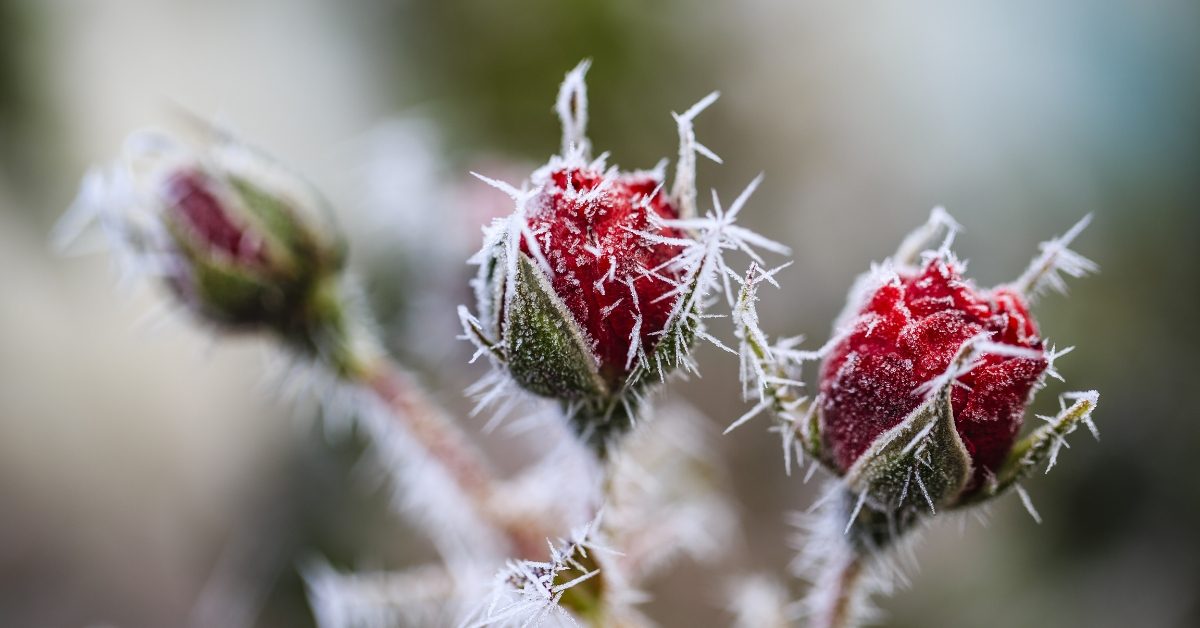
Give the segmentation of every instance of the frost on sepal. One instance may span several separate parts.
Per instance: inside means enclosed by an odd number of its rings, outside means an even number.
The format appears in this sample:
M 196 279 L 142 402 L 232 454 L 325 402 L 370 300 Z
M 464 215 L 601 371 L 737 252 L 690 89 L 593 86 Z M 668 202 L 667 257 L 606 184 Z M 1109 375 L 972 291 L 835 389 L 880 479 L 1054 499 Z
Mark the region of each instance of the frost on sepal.
M 899 424 L 879 436 L 846 473 L 844 480 L 849 491 L 859 496 L 860 506 L 868 501 L 873 508 L 893 513 L 903 510 L 928 509 L 929 514 L 935 514 L 938 507 L 953 502 L 968 484 L 972 476 L 972 461 L 956 429 L 950 399 L 951 385 L 945 385 L 930 399 L 920 406 Z
M 1046 423 L 1015 444 L 1002 466 L 978 491 L 966 496 L 959 505 L 966 506 L 989 500 L 1001 495 L 1011 488 L 1018 487 L 1018 482 L 1034 473 L 1036 469 L 1044 464 L 1046 473 L 1055 465 L 1058 453 L 1067 445 L 1066 438 L 1083 424 L 1098 441 L 1099 434 L 1091 416 L 1098 404 L 1099 394 L 1096 390 L 1063 394 L 1060 398 L 1061 410 L 1055 416 L 1038 416 Z
M 752 263 L 744 278 L 734 275 L 733 279 L 741 284 L 732 313 L 735 335 L 738 340 L 739 371 L 743 398 L 756 404 L 727 427 L 726 434 L 762 413 L 769 413 L 777 424 L 770 429 L 780 433 L 786 473 L 790 476 L 793 460 L 802 463 L 806 455 L 812 458 L 814 465 L 821 463 L 832 470 L 836 469 L 824 458 L 817 412 L 818 402 L 800 394 L 804 384 L 801 380 L 801 367 L 805 362 L 821 357 L 822 351 L 801 351 L 796 348 L 804 338 L 798 337 L 782 339 L 773 344 L 760 326 L 756 303 L 758 286 L 765 282 L 779 287 L 774 276 L 791 262 L 769 271 L 762 271 L 757 263 Z
M 517 277 L 505 308 L 504 335 L 507 366 L 512 377 L 524 388 L 539 395 L 562 400 L 588 399 L 607 395 L 605 383 L 598 374 L 596 361 L 575 321 L 559 300 L 541 272 L 537 270 L 526 256 L 519 255 L 517 263 Z
M 1029 302 L 1033 302 L 1038 296 L 1048 290 L 1053 290 L 1066 295 L 1067 286 L 1062 273 L 1077 279 L 1095 272 L 1100 268 L 1095 262 L 1070 249 L 1069 246 L 1091 222 L 1092 214 L 1087 214 L 1063 235 L 1041 243 L 1039 247 L 1042 253 L 1034 259 L 1024 273 L 1006 288 L 1026 297 Z

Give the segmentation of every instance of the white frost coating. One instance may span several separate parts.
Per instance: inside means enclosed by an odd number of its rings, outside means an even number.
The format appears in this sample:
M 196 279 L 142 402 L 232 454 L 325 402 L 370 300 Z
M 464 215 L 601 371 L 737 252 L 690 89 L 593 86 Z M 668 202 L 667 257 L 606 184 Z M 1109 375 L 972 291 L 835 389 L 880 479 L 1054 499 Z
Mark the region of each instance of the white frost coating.
M 671 113 L 677 124 L 680 143 L 675 178 L 672 191 L 672 199 L 678 206 L 681 218 L 691 218 L 697 214 L 696 199 L 696 156 L 698 152 L 718 163 L 722 162 L 713 152 L 697 143 L 693 123 L 696 117 L 719 98 L 719 92 L 714 91 L 703 98 L 682 114 Z
M 1007 287 L 1024 296 L 1031 302 L 1048 289 L 1066 294 L 1067 286 L 1062 274 L 1075 278 L 1080 278 L 1098 270 L 1098 265 L 1087 258 L 1068 248 L 1071 243 L 1090 223 L 1093 215 L 1087 214 L 1064 234 L 1040 244 L 1041 254 L 1033 260 L 1025 272 L 1015 281 Z
M 1037 359 L 1042 357 L 1041 351 L 992 342 L 988 338 L 989 332 L 982 332 L 963 342 L 948 366 L 943 372 L 918 386 L 914 392 L 925 395 L 926 402 L 930 400 L 945 386 L 966 386 L 958 379 L 982 364 L 985 355 L 991 354 L 1028 359 Z
M 398 510 L 428 534 L 444 560 L 456 564 L 495 563 L 501 559 L 506 543 L 488 524 L 480 519 L 474 505 L 440 464 L 430 458 L 427 451 L 371 392 L 326 380 L 312 386 L 326 392 L 322 395 L 327 420 L 345 425 L 355 422 L 370 436 L 369 454 L 380 466 L 379 480 L 390 482 Z
M 776 579 L 763 575 L 755 575 L 741 578 L 730 584 L 726 608 L 734 615 L 734 628 L 790 628 L 798 618 L 801 609 L 789 600 L 787 589 Z
M 942 206 L 933 208 L 926 223 L 907 234 L 895 253 L 878 264 L 872 264 L 870 270 L 856 277 L 849 290 L 845 306 L 834 322 L 834 334 L 846 333 L 865 305 L 865 299 L 886 284 L 899 281 L 899 272 L 912 273 L 919 270 L 916 265 L 926 256 L 940 257 L 944 259 L 951 259 L 953 255 L 950 249 L 957 234 L 963 230 L 961 226 Z M 934 250 L 927 249 L 941 237 L 938 249 Z
M 1038 524 L 1043 523 L 1040 515 L 1035 508 L 1030 497 L 1024 487 L 1018 484 L 1014 487 L 1024 507 L 1033 520 Z
M 791 571 L 798 577 L 810 583 L 810 588 L 801 603 L 800 614 L 809 624 L 819 626 L 835 625 L 858 626 L 873 623 L 881 615 L 869 599 L 876 594 L 889 594 L 898 586 L 904 586 L 909 582 L 905 571 L 915 567 L 911 549 L 920 534 L 909 533 L 893 544 L 889 551 L 875 553 L 864 561 L 856 579 L 857 585 L 847 590 L 842 579 L 845 567 L 854 559 L 854 552 L 846 542 L 844 533 L 845 513 L 841 502 L 843 485 L 837 480 L 828 483 L 821 498 L 809 514 L 795 514 L 791 522 L 800 530 L 792 544 L 802 549 L 791 566 Z M 836 612 L 845 616 L 843 623 L 830 624 L 830 615 Z
M 1066 437 L 1075 431 L 1079 423 L 1084 424 L 1095 439 L 1099 441 L 1099 430 L 1090 416 L 1098 403 L 1099 393 L 1094 391 L 1064 393 L 1059 398 L 1060 411 L 1056 416 L 1036 415 L 1047 423 L 1046 437 L 1050 439 L 1049 453 L 1045 473 L 1049 472 L 1056 464 L 1058 455 L 1063 447 L 1069 448 Z M 1084 407 L 1088 408 L 1080 415 L 1079 410 Z M 1074 401 L 1069 408 L 1067 401 Z
M 139 278 L 165 276 L 182 263 L 170 247 L 171 240 L 159 217 L 163 203 L 156 190 L 166 173 L 182 164 L 196 162 L 198 158 L 168 135 L 152 130 L 136 131 L 128 137 L 119 158 L 109 165 L 92 167 L 83 178 L 79 192 L 69 209 L 56 224 L 52 234 L 52 243 L 60 253 L 86 254 L 107 248 L 112 254 L 122 284 L 126 285 Z
M 630 345 L 626 361 L 625 368 L 629 369 L 635 358 L 637 358 L 644 367 L 648 361 L 642 348 L 641 333 L 641 329 L 643 322 L 643 317 L 637 293 L 635 289 L 633 278 L 626 278 L 626 284 L 630 292 L 634 309 L 634 324 L 631 330 L 629 339 Z M 615 269 L 615 261 L 613 267 Z
M 680 253 L 657 268 L 646 269 L 650 275 L 670 266 L 680 276 L 680 280 L 672 281 L 660 275 L 654 277 L 672 284 L 673 288 L 655 300 L 676 299 L 664 330 L 676 335 L 677 359 L 693 372 L 695 367 L 688 358 L 688 345 L 683 336 L 687 323 L 694 325 L 696 336 L 713 343 L 720 348 L 732 352 L 704 330 L 702 311 L 712 296 L 724 294 L 732 306 L 736 297 L 731 280 L 740 276 L 728 266 L 724 256 L 727 251 L 739 249 L 758 261 L 762 259 L 754 249 L 759 248 L 782 254 L 790 253 L 789 248 L 735 224 L 736 217 L 763 178 L 760 174 L 741 193 L 727 211 L 723 209 L 715 193 L 713 207 L 703 218 L 662 219 L 652 215 L 651 219 L 656 224 L 694 234 L 693 238 L 673 238 L 642 231 L 630 230 L 651 242 L 683 247 Z
M 786 473 L 790 476 L 793 458 L 800 461 L 805 458 L 801 440 L 815 417 L 818 400 L 808 403 L 808 398 L 799 394 L 804 385 L 801 379 L 801 369 L 804 362 L 822 357 L 823 352 L 796 351 L 795 347 L 802 341 L 802 337 L 784 338 L 772 345 L 769 338 L 761 329 L 756 307 L 758 285 L 764 282 L 779 286 L 774 276 L 791 262 L 763 273 L 756 263 L 752 263 L 744 279 L 734 275 L 733 279 L 742 285 L 732 312 L 735 335 L 738 339 L 739 373 L 744 399 L 756 399 L 755 405 L 726 428 L 725 434 L 765 412 L 770 412 L 775 423 L 771 430 L 780 433 Z
M 949 252 L 957 233 L 962 232 L 962 227 L 941 205 L 933 208 L 926 223 L 908 234 L 890 259 L 899 267 L 911 267 L 919 261 L 921 253 L 940 235 L 943 239 L 938 252 Z
M 570 536 L 557 544 L 548 542 L 551 555 L 547 561 L 512 560 L 496 575 L 493 590 L 489 598 L 464 625 L 473 628 L 519 626 L 579 626 L 571 613 L 558 604 L 567 590 L 600 574 L 600 569 L 589 569 L 579 561 L 597 554 L 611 554 L 611 550 L 595 543 L 602 512 L 589 523 L 573 530 Z M 569 581 L 556 584 L 560 572 L 573 571 L 583 574 Z
M 555 109 L 562 124 L 562 143 L 561 154 L 565 156 L 575 154 L 584 157 L 590 154 L 591 147 L 586 135 L 588 119 L 588 103 L 585 77 L 592 61 L 585 59 L 566 75 L 560 87 L 556 101 Z M 599 158 L 601 165 L 607 152 Z
M 529 248 L 537 264 L 548 277 L 553 278 L 555 274 L 552 267 L 542 252 L 541 246 L 527 223 L 528 204 L 537 194 L 537 189 L 530 190 L 527 185 L 520 190 L 505 182 L 490 178 L 475 172 L 470 172 L 474 177 L 510 196 L 515 202 L 514 212 L 505 220 L 506 232 L 504 241 L 507 247 L 508 277 L 511 282 L 515 282 L 515 275 L 519 243 L 523 240 Z M 471 259 L 477 258 L 483 251 L 490 251 L 485 238 L 485 248 Z
M 370 572 L 348 573 L 339 572 L 322 560 L 314 559 L 304 566 L 303 573 L 313 614 L 320 628 L 390 628 L 401 625 L 414 626 L 452 625 L 461 615 L 462 591 L 446 568 L 439 566 L 423 566 L 400 572 Z
M 614 456 L 610 469 L 611 487 L 605 509 L 604 532 L 621 555 L 614 560 L 629 579 L 638 584 L 660 573 L 684 555 L 702 563 L 716 560 L 728 553 L 730 540 L 737 537 L 738 522 L 735 507 L 729 502 L 725 489 L 726 471 L 713 451 L 706 417 L 690 406 L 674 403 L 655 411 L 652 419 L 644 422 L 642 428 L 631 433 Z

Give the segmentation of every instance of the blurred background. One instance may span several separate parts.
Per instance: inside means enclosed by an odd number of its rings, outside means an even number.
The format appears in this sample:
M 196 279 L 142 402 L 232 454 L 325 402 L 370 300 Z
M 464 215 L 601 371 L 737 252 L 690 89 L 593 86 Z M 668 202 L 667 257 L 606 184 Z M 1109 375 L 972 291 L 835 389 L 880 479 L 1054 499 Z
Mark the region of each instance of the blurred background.
M 1055 343 L 1079 347 L 1059 367 L 1069 382 L 1044 391 L 1033 411 L 1048 412 L 1064 390 L 1098 388 L 1101 442 L 1077 437 L 1052 474 L 1028 486 L 1045 523 L 1036 526 L 1014 497 L 999 502 L 987 524 L 939 525 L 926 534 L 912 588 L 882 602 L 890 626 L 1200 626 L 1200 427 L 1192 401 L 1200 368 L 1200 4 L 1186 0 L 1107 1 L 863 2 L 744 0 L 736 3 L 612 0 L 126 1 L 0 0 L 0 626 L 311 626 L 298 565 L 317 554 L 346 567 L 393 568 L 420 562 L 433 550 L 389 508 L 390 492 L 361 470 L 362 443 L 348 435 L 326 437 L 310 403 L 280 401 L 264 371 L 265 344 L 251 337 L 220 341 L 181 317 L 154 317 L 161 296 L 154 286 L 117 286 L 106 255 L 63 259 L 49 250 L 49 233 L 89 165 L 114 158 L 126 133 L 148 125 L 169 125 L 177 108 L 214 118 L 308 176 L 333 199 L 354 246 L 354 262 L 400 356 L 422 371 L 448 406 L 466 411 L 461 388 L 482 373 L 456 335 L 452 306 L 468 301 L 466 256 L 477 243 L 479 225 L 506 202 L 465 175 L 470 168 L 515 181 L 559 147 L 551 103 L 563 73 L 588 56 L 593 143 L 625 168 L 648 167 L 676 150 L 670 115 L 717 88 L 722 100 L 699 119 L 698 134 L 726 163 L 702 165 L 699 182 L 731 198 L 760 170 L 767 178 L 744 214 L 745 224 L 793 246 L 796 262 L 762 304 L 765 328 L 822 342 L 852 279 L 941 203 L 966 227 L 956 246 L 982 286 L 1014 278 L 1043 241 L 1092 211 L 1096 219 L 1077 245 L 1103 272 L 1038 302 L 1041 327 Z M 715 567 L 681 567 L 651 586 L 648 612 L 667 626 L 725 625 L 722 591 L 728 575 L 748 571 L 783 573 L 789 560 L 787 513 L 811 504 L 816 486 L 785 476 L 764 421 L 717 440 L 746 534 L 737 551 Z M 704 407 L 715 430 L 741 414 L 733 359 L 704 348 L 704 380 L 678 383 L 667 394 Z M 531 449 L 500 432 L 484 440 L 507 468 L 516 469 Z

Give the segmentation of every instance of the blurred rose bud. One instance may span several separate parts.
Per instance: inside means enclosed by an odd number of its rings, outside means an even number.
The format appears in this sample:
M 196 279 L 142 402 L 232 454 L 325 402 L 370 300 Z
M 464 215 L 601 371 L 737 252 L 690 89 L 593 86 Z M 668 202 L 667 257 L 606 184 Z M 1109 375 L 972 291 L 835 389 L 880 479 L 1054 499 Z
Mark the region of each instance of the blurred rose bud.
M 185 304 L 209 320 L 232 327 L 267 326 L 281 331 L 305 323 L 304 319 L 321 281 L 337 275 L 344 263 L 344 244 L 327 221 L 312 221 L 310 217 L 328 211 L 320 197 L 306 191 L 301 183 L 267 177 L 255 178 L 255 173 L 218 159 L 210 164 L 199 162 L 175 166 L 161 173 L 157 182 L 162 219 L 181 261 L 167 276 L 170 285 Z
M 115 247 L 126 270 L 162 278 L 185 308 L 202 319 L 229 330 L 267 329 L 283 336 L 296 348 L 309 353 L 338 353 L 329 344 L 338 342 L 344 319 L 337 283 L 344 264 L 346 247 L 325 200 L 306 182 L 255 151 L 209 128 L 203 140 L 191 145 L 156 132 L 139 132 L 129 139 L 123 159 L 107 169 L 92 169 L 71 212 L 61 222 L 58 235 L 63 242 L 76 239 L 87 224 L 98 223 Z

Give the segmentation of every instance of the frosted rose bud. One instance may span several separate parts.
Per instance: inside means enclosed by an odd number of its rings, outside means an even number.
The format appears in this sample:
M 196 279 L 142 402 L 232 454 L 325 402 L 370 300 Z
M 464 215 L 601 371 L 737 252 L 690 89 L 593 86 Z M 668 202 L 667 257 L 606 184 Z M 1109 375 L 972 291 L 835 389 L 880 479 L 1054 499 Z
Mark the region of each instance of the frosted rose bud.
M 668 263 L 680 253 L 680 246 L 650 242 L 638 232 L 677 238 L 685 236 L 673 228 L 655 226 L 650 216 L 669 219 L 678 218 L 677 211 L 660 190 L 662 181 L 646 174 L 624 174 L 605 177 L 603 172 L 585 169 L 561 169 L 550 174 L 538 195 L 529 202 L 528 224 L 553 274 L 543 274 L 581 332 L 590 349 L 601 385 L 609 391 L 619 390 L 628 379 L 641 354 L 653 354 L 673 309 L 672 289 L 682 272 Z M 528 241 L 522 243 L 521 250 L 527 262 L 533 262 Z M 523 383 L 536 389 L 540 383 L 535 379 Z M 657 268 L 660 278 L 642 271 Z M 539 391 L 553 396 L 562 391 L 550 390 Z
M 480 311 L 487 318 L 491 333 L 504 338 L 504 363 L 513 381 L 532 393 L 568 402 L 583 422 L 620 415 L 619 424 L 628 420 L 630 398 L 650 376 L 657 378 L 676 364 L 675 356 L 657 353 L 663 344 L 677 341 L 668 331 L 679 297 L 680 267 L 671 263 L 682 250 L 676 243 L 649 240 L 647 234 L 682 240 L 686 235 L 657 221 L 678 218 L 677 209 L 662 191 L 660 176 L 641 173 L 622 174 L 579 166 L 548 170 L 534 175 L 535 192 L 526 200 L 525 236 L 516 250 L 515 276 L 508 282 L 506 270 L 508 252 L 499 247 L 480 280 Z
M 484 402 L 499 397 L 503 386 L 510 382 L 531 393 L 561 401 L 565 415 L 581 437 L 603 453 L 609 440 L 633 424 L 640 399 L 650 386 L 681 365 L 692 366 L 688 354 L 695 337 L 708 337 L 701 326 L 706 297 L 720 290 L 726 269 L 719 252 L 765 245 L 775 250 L 783 247 L 734 225 L 734 218 L 757 183 L 757 179 L 724 214 L 720 206 L 703 218 L 696 218 L 695 155 L 712 153 L 696 143 L 691 120 L 717 98 L 714 93 L 675 118 L 680 134 L 680 155 L 670 192 L 665 192 L 665 160 L 652 171 L 625 172 L 605 165 L 607 155 L 592 159 L 586 133 L 585 62 L 566 76 L 556 104 L 564 131 L 562 150 L 519 188 L 480 176 L 516 201 L 513 214 L 486 227 L 484 248 L 471 260 L 481 267 L 475 286 L 478 316 L 459 308 L 466 335 L 497 365 L 499 376 L 484 380 L 499 387 L 481 395 Z
M 337 274 L 343 266 L 344 246 L 339 235 L 325 221 L 313 222 L 309 217 L 326 210 L 321 199 L 296 185 L 266 178 L 254 179 L 254 173 L 225 169 L 219 161 L 212 165 L 188 164 L 161 173 L 157 184 L 162 218 L 182 262 L 168 272 L 169 283 L 182 300 L 206 318 L 228 326 L 268 326 L 278 329 L 303 324 L 304 312 L 322 280 Z
M 1047 366 L 1042 341 L 1022 296 L 1003 288 L 983 292 L 962 278 L 957 262 L 938 256 L 913 272 L 902 272 L 868 295 L 850 330 L 835 346 L 822 364 L 820 380 L 823 435 L 832 461 L 845 473 L 885 431 L 895 427 L 926 402 L 932 382 L 948 371 L 966 342 L 979 339 L 1029 352 L 1024 356 L 985 351 L 975 365 L 957 377 L 949 393 L 955 428 L 969 456 L 975 483 L 999 468 L 1012 446 L 1021 427 L 1026 404 Z
M 86 177 L 77 203 L 60 226 L 60 238 L 69 239 L 88 224 L 97 223 L 118 246 L 116 251 L 128 270 L 163 278 L 185 308 L 207 321 L 230 329 L 267 329 L 281 334 L 308 351 L 329 351 L 316 332 L 341 324 L 334 285 L 344 265 L 345 245 L 324 199 L 302 180 L 253 150 L 209 130 L 213 134 L 192 145 L 158 133 L 142 132 L 131 137 L 122 159 L 108 169 L 95 169 Z

